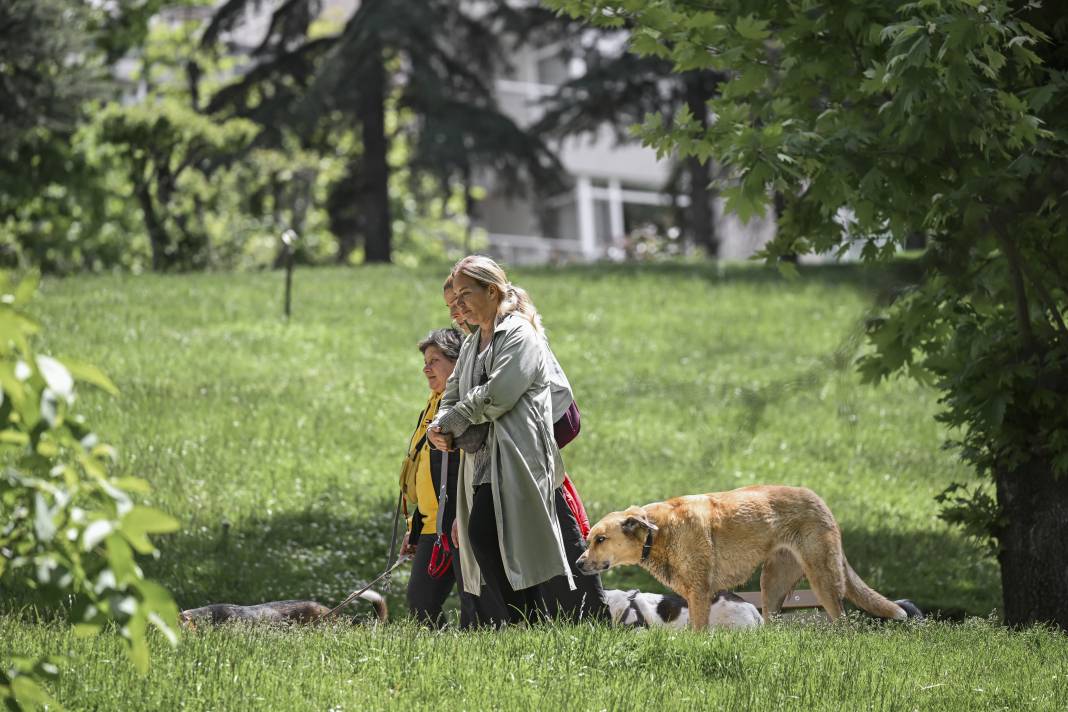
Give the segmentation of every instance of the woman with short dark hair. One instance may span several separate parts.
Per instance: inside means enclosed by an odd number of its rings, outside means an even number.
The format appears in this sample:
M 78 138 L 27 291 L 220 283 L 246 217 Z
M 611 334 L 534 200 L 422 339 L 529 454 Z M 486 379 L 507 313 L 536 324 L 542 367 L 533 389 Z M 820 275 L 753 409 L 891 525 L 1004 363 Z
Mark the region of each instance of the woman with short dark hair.
M 423 372 L 431 392 L 409 442 L 408 452 L 401 474 L 401 483 L 408 520 L 408 533 L 401 553 L 413 556 L 412 570 L 407 589 L 407 599 L 411 615 L 419 621 L 439 627 L 443 624 L 442 607 L 457 580 L 457 562 L 438 578 L 430 575 L 428 569 L 437 534 L 440 482 L 442 474 L 442 453 L 432 448 L 427 441 L 426 428 L 434 420 L 447 381 L 458 357 L 463 337 L 455 328 L 433 330 L 417 345 L 424 359 Z M 459 464 L 459 456 L 449 460 L 446 487 L 447 495 L 442 520 L 443 532 L 450 532 L 454 517 Z M 463 596 L 460 603 L 463 610 L 467 597 Z

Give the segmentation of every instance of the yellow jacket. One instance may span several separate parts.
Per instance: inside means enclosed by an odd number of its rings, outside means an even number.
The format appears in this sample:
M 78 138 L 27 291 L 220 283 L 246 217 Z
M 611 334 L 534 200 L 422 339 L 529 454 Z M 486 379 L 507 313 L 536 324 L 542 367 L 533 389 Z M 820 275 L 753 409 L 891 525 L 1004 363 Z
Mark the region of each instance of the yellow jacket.
M 406 513 L 418 511 L 422 518 L 421 534 L 435 534 L 438 505 L 438 493 L 435 488 L 430 468 L 431 462 L 430 452 L 431 447 L 424 437 L 428 426 L 436 415 L 442 395 L 431 393 L 414 432 L 409 440 L 408 453 L 402 468 L 400 485 L 404 495 L 406 506 Z M 412 528 L 411 514 L 408 518 L 408 532 Z

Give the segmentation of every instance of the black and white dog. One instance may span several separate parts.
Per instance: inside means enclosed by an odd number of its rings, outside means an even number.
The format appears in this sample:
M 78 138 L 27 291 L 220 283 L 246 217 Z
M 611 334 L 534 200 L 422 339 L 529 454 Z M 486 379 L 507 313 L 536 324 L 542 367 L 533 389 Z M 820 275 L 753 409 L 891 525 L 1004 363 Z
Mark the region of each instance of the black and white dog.
M 606 589 L 605 595 L 614 623 L 634 627 L 666 627 L 676 629 L 686 628 L 689 621 L 689 612 L 685 598 L 672 594 L 644 593 L 637 590 L 629 591 Z M 758 609 L 735 594 L 728 591 L 719 591 L 711 604 L 709 622 L 710 627 L 729 629 L 753 628 L 764 624 Z

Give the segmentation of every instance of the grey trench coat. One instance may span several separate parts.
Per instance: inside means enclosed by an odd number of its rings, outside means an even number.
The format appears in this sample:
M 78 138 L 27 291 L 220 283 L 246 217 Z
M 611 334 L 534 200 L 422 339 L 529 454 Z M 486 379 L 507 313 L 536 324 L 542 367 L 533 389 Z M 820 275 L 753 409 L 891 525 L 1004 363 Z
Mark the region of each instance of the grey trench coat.
M 488 382 L 479 386 L 476 374 L 479 334 L 477 330 L 465 339 L 453 372 L 446 385 L 435 423 L 448 433 L 459 434 L 470 424 L 490 423 L 485 445 L 490 448 L 491 484 L 501 553 L 507 579 L 514 590 L 528 588 L 560 575 L 566 576 L 571 590 L 576 588 L 566 556 L 556 514 L 554 491 L 563 483 L 564 467 L 552 431 L 554 409 L 550 389 L 550 353 L 544 340 L 524 317 L 514 314 L 499 319 L 486 355 Z M 465 590 L 478 596 L 483 580 L 468 539 L 467 530 L 473 496 L 474 458 L 463 458 L 456 512 L 461 563 Z

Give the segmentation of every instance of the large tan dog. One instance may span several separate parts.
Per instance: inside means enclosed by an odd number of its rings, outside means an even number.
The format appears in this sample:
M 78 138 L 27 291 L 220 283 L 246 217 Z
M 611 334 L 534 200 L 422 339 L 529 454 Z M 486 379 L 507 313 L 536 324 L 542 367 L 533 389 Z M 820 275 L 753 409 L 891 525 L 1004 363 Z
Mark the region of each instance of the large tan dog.
M 813 492 L 804 488 L 781 486 L 750 486 L 726 492 L 679 497 L 607 515 L 589 530 L 587 551 L 576 561 L 581 571 L 591 575 L 618 565 L 638 564 L 687 600 L 694 629 L 707 628 L 709 607 L 716 591 L 742 585 L 758 565 L 763 564 L 761 579 L 762 610 L 765 621 L 777 613 L 802 576 L 806 576 L 818 600 L 832 621 L 844 615 L 843 597 L 875 616 L 901 620 L 907 618 L 906 610 L 868 587 L 846 562 L 839 529 L 827 505 Z

